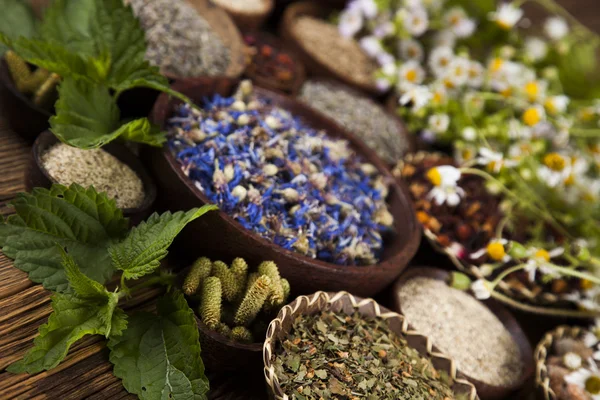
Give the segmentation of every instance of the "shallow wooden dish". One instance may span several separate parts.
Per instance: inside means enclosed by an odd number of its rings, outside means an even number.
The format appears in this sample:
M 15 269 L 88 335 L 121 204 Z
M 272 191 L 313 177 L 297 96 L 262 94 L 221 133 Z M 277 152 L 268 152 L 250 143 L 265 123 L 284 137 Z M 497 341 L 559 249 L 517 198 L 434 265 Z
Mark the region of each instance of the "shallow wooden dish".
M 477 388 L 477 392 L 482 400 L 498 400 L 508 398 L 512 398 L 521 387 L 532 377 L 534 370 L 534 365 L 531 346 L 525 334 L 514 317 L 510 314 L 506 308 L 494 300 L 489 300 L 481 301 L 487 308 L 491 310 L 507 329 L 520 350 L 523 369 L 520 379 L 511 386 L 503 387 L 490 385 L 461 374 Z M 412 268 L 401 275 L 394 285 L 392 293 L 393 299 L 393 306 L 396 311 L 402 314 L 402 305 L 399 297 L 397 294 L 402 286 L 408 281 L 417 277 L 424 277 L 449 282 L 451 278 L 450 272 L 436 268 L 421 267 L 417 268 Z M 417 332 L 411 326 L 411 330 Z M 407 321 L 409 325 L 411 321 Z
M 40 133 L 49 127 L 49 120 L 52 115 L 51 111 L 40 107 L 36 105 L 25 95 L 18 91 L 14 84 L 5 60 L 3 58 L 0 63 L 0 83 L 1 87 L 0 94 L 0 105 L 3 115 L 7 120 L 10 128 L 28 141 L 33 141 Z
M 229 15 L 224 10 L 208 0 L 187 0 L 208 23 L 212 29 L 221 39 L 225 47 L 229 49 L 231 58 L 230 63 L 224 75 L 228 77 L 235 78 L 239 77 L 243 72 L 245 68 L 245 56 L 244 49 L 245 45 L 238 29 Z M 163 75 L 173 80 L 185 79 L 162 71 Z
M 115 143 L 111 143 L 101 148 L 103 149 L 130 167 L 139 177 L 142 180 L 146 197 L 140 207 L 123 209 L 123 214 L 130 219 L 130 224 L 137 225 L 147 217 L 153 211 L 152 207 L 156 198 L 156 186 L 139 159 L 124 146 Z M 25 180 L 27 191 L 31 191 L 32 188 L 37 187 L 49 188 L 56 181 L 51 177 L 43 166 L 41 159 L 44 152 L 52 146 L 60 141 L 48 129 L 39 135 L 33 144 L 32 149 L 32 157 L 30 158 Z
M 581 327 L 560 326 L 555 329 L 547 333 L 537 346 L 534 354 L 536 366 L 535 385 L 536 388 L 535 393 L 538 400 L 556 400 L 557 396 L 550 387 L 550 379 L 546 363 L 547 363 L 547 359 L 551 352 L 554 342 L 563 338 L 572 338 L 574 339 L 580 336 L 585 330 Z
M 245 76 L 255 82 L 258 86 L 286 94 L 297 95 L 306 78 L 306 72 L 303 64 L 295 52 L 288 48 L 286 46 L 279 38 L 269 33 L 260 31 L 262 32 L 251 32 L 247 34 L 256 37 L 257 45 L 266 44 L 272 47 L 283 50 L 292 60 L 295 67 L 294 73 L 295 79 L 288 84 L 284 84 L 274 79 L 270 79 L 263 77 L 251 72 L 247 67 L 245 71 Z
M 289 280 L 294 294 L 311 293 L 318 289 L 335 290 L 350 290 L 358 294 L 370 296 L 382 290 L 398 276 L 415 254 L 421 240 L 421 231 L 411 204 L 407 188 L 402 183 L 392 181 L 388 199 L 391 213 L 394 217 L 397 233 L 386 241 L 382 260 L 379 264 L 371 266 L 341 266 L 313 259 L 282 248 L 248 230 L 224 212 L 211 213 L 191 223 L 180 237 L 180 242 L 191 262 L 191 258 L 202 255 L 218 259 L 228 259 L 234 256 L 243 258 L 250 264 L 257 264 L 264 260 L 273 260 L 278 266 L 282 276 Z M 148 168 L 152 169 L 160 189 L 159 200 L 161 207 L 173 210 L 187 209 L 208 203 L 208 199 L 182 171 L 179 164 L 166 146 L 162 149 L 149 149 L 146 159 Z M 276 104 L 302 118 L 315 128 L 324 129 L 332 136 L 347 139 L 355 151 L 378 169 L 379 173 L 388 178 L 392 176 L 382 161 L 359 140 L 332 122 L 291 98 L 264 89 L 256 88 L 257 93 L 272 100 Z M 172 88 L 200 103 L 204 96 L 216 94 L 230 95 L 237 86 L 238 81 L 226 78 L 214 79 L 205 78 L 178 82 Z M 161 95 L 154 108 L 151 118 L 153 122 L 164 128 L 174 106 L 181 101 Z
M 311 55 L 306 46 L 297 36 L 293 31 L 293 27 L 296 19 L 302 16 L 309 16 L 322 19 L 327 18 L 334 9 L 327 5 L 319 4 L 318 2 L 303 1 L 290 4 L 286 9 L 283 15 L 279 28 L 281 38 L 297 53 L 306 67 L 309 74 L 317 76 L 323 76 L 340 80 L 370 95 L 381 95 L 381 91 L 376 87 L 374 78 L 370 83 L 357 82 L 351 74 L 341 74 Z
M 215 3 L 227 12 L 241 31 L 250 31 L 259 29 L 268 18 L 274 7 L 274 0 L 263 0 L 263 4 L 260 10 L 252 12 L 245 12 L 233 9 L 222 4 Z
M 356 297 L 347 292 L 329 293 L 320 291 L 308 296 L 301 296 L 288 305 L 282 308 L 276 319 L 272 321 L 268 328 L 263 350 L 263 360 L 265 377 L 271 398 L 278 400 L 289 400 L 288 395 L 283 392 L 275 372 L 273 361 L 277 341 L 285 338 L 290 330 L 297 316 L 315 314 L 325 310 L 350 314 L 357 310 L 361 315 L 369 317 L 376 317 L 385 319 L 393 332 L 407 339 L 409 345 L 419 351 L 419 353 L 431 359 L 435 368 L 446 371 L 454 381 L 453 388 L 455 392 L 468 394 L 470 400 L 478 399 L 476 388 L 469 382 L 456 373 L 455 363 L 436 349 L 428 338 L 410 331 L 403 316 L 389 310 L 371 299 Z

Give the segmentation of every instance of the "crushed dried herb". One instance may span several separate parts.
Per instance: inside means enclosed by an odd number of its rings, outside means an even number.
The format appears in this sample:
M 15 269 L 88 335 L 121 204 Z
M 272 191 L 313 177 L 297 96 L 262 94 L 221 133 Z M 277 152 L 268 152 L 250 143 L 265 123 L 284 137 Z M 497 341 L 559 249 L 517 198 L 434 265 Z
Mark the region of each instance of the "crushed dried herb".
M 465 394 L 454 394 L 450 387 L 452 383 L 447 374 L 434 368 L 430 360 L 423 357 L 414 349 L 409 347 L 405 339 L 391 331 L 385 320 L 378 318 L 367 318 L 356 312 L 350 315 L 326 311 L 319 314 L 297 318 L 288 337 L 277 344 L 273 362 L 279 382 L 284 392 L 294 400 L 346 399 L 389 400 L 436 400 L 467 399 Z

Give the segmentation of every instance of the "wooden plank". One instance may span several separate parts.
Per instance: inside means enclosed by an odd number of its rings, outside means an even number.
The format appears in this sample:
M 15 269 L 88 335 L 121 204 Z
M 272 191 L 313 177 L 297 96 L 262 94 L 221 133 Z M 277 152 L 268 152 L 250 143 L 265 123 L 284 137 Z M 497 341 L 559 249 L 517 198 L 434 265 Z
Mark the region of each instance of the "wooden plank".
M 17 269 L 12 265 L 12 261 L 6 257 L 0 251 L 0 300 L 19 293 L 32 286 L 33 284 L 27 277 L 27 273 L 21 271 Z

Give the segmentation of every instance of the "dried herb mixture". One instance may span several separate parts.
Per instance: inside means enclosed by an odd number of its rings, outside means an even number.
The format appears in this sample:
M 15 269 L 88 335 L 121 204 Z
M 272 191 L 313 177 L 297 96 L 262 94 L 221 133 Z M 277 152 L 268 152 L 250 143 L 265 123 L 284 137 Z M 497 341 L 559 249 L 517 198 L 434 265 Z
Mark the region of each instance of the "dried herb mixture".
M 292 399 L 303 400 L 319 399 L 416 400 L 437 400 L 466 399 L 465 395 L 455 395 L 450 387 L 451 383 L 450 378 L 444 373 L 436 370 L 428 359 L 424 358 L 414 349 L 408 346 L 406 340 L 393 333 L 384 320 L 377 318 L 366 318 L 358 313 L 348 315 L 325 311 L 320 314 L 297 317 L 289 336 L 282 343 L 278 343 L 274 363 L 276 373 L 283 391 Z

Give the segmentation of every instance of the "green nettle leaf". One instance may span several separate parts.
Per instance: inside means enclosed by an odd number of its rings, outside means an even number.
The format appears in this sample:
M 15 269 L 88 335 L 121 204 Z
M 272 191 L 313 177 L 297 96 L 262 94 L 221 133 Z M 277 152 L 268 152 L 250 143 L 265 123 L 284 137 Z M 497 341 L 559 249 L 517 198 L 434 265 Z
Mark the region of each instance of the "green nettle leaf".
M 95 55 L 94 38 L 91 31 L 90 25 L 95 12 L 95 0 L 53 0 L 45 11 L 43 20 L 40 26 L 40 37 L 47 41 L 63 44 L 67 48 L 72 51 L 84 54 Z
M 69 188 L 61 185 L 53 185 L 51 189 L 35 188 L 31 194 L 21 192 L 11 204 L 15 207 L 16 214 L 9 217 L 7 221 L 0 224 L 0 244 L 5 255 L 13 259 L 16 267 L 28 273 L 31 280 L 37 283 L 42 283 L 46 289 L 62 292 L 70 289 L 66 273 L 62 265 L 63 258 L 61 250 L 57 245 L 68 249 L 70 255 L 81 268 L 86 276 L 98 282 L 104 282 L 111 277 L 114 272 L 107 249 L 110 244 L 119 240 L 124 236 L 128 228 L 128 221 L 117 207 L 115 201 L 110 199 L 104 194 L 99 194 L 92 188 L 86 189 L 73 183 Z
M 169 212 L 159 215 L 155 213 L 146 221 L 131 230 L 126 239 L 119 243 L 112 245 L 109 250 L 115 268 L 123 271 L 123 276 L 128 279 L 135 279 L 153 272 L 160 266 L 160 262 L 168 253 L 168 248 L 179 233 L 186 225 L 209 211 L 219 209 L 214 205 L 207 205 L 200 208 L 193 209 L 187 212 L 180 211 L 173 214 Z
M 103 285 L 98 282 L 91 279 L 81 272 L 76 262 L 63 248 L 59 246 L 62 258 L 62 264 L 69 283 L 71 288 L 78 297 L 85 300 L 101 300 L 108 299 L 110 294 Z
M 85 149 L 98 148 L 120 137 L 129 140 L 156 146 L 160 146 L 165 140 L 164 134 L 156 131 L 146 118 L 135 120 L 120 126 L 120 113 L 115 98 L 111 96 L 109 88 L 84 81 L 77 81 L 73 79 L 66 79 L 59 85 L 59 99 L 55 106 L 57 114 L 50 119 L 51 131 L 62 141 L 70 145 Z
M 0 30 L 7 36 L 16 38 L 21 36 L 26 37 L 33 37 L 36 33 L 36 29 L 35 16 L 29 4 L 21 0 L 0 0 L 0 10 L 3 10 L 0 14 Z M 0 45 L 0 55 L 1 57 L 8 48 L 5 46 Z
M 181 292 L 175 291 L 160 299 L 158 305 L 158 315 L 146 313 L 139 313 L 130 318 L 127 330 L 119 337 L 112 337 L 109 343 L 110 352 L 110 360 L 114 365 L 114 374 L 123 380 L 123 384 L 128 391 L 137 395 L 144 400 L 159 400 L 163 399 L 184 400 L 192 399 L 204 400 L 209 387 L 200 353 L 199 334 L 193 311 L 189 307 Z
M 53 313 L 49 316 L 48 323 L 39 327 L 39 335 L 34 341 L 34 347 L 27 352 L 23 359 L 9 366 L 7 370 L 13 373 L 27 373 L 31 374 L 56 367 L 66 356 L 71 345 L 85 336 L 95 334 L 108 335 L 111 330 L 113 335 L 121 334 L 126 328 L 127 324 L 126 315 L 122 310 L 113 308 L 110 310 L 107 297 L 106 304 L 83 299 L 68 294 L 55 294 L 52 298 Z M 109 320 L 110 324 L 105 323 Z

